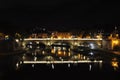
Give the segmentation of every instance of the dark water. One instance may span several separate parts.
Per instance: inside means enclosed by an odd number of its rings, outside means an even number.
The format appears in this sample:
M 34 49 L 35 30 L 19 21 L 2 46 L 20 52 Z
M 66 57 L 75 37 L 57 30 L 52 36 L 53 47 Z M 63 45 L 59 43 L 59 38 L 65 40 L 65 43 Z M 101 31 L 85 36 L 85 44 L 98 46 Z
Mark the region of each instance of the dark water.
M 16 67 L 16 63 L 17 63 L 21 60 L 23 55 L 21 54 L 18 55 L 1 56 L 0 57 L 0 80 L 37 80 L 35 79 L 39 80 L 48 79 L 50 80 L 55 79 L 53 80 L 60 79 L 58 80 L 68 79 L 66 80 L 71 79 L 88 80 L 120 80 L 120 62 L 118 58 L 117 62 L 117 67 L 111 63 L 113 62 L 109 60 L 105 61 L 105 60 L 101 63 L 79 63 L 67 64 L 69 63 L 63 64 L 22 64 L 18 67 Z
M 35 79 L 39 80 L 46 79 L 51 79 L 49 80 L 53 79 L 56 80 L 56 78 L 59 79 L 72 79 L 70 78 L 83 80 L 87 79 L 86 80 L 90 79 L 91 80 L 91 79 L 96 80 L 102 80 L 100 79 L 105 80 L 105 79 L 109 80 L 119 80 L 120 74 L 120 69 L 118 68 L 116 69 L 110 65 L 112 64 L 108 62 L 104 62 L 100 64 L 98 63 L 88 63 L 90 64 L 86 63 L 72 64 L 54 64 L 54 68 L 52 68 L 52 64 L 34 64 L 34 67 L 33 64 L 24 64 L 22 65 L 18 68 L 15 67 L 15 63 L 14 61 L 15 59 L 17 63 L 18 56 L 17 59 L 15 58 L 16 56 L 11 58 L 9 57 L 7 57 L 6 63 L 2 63 L 2 65 L 0 67 L 1 72 L 0 75 L 0 80 L 12 80 L 10 79 L 15 80 L 35 80 Z
M 4 74 L 1 78 L 0 80 L 10 80 L 8 79 L 17 80 L 37 80 L 35 79 L 40 80 L 46 79 L 48 80 L 48 79 L 52 80 L 61 79 L 61 80 L 65 79 L 69 80 L 67 79 L 72 79 L 87 80 L 89 79 L 92 80 L 90 79 L 95 80 L 119 80 L 120 76 L 119 75 L 119 71 L 115 71 L 110 69 L 110 66 L 108 70 L 108 66 L 104 66 L 104 70 L 103 67 L 100 71 L 99 67 L 98 69 L 96 65 L 96 67 L 91 70 L 93 71 L 89 71 L 88 64 L 79 64 L 77 65 L 75 64 L 69 68 L 68 69 L 67 64 L 61 65 L 60 64 L 56 65 L 55 66 L 54 70 L 50 68 L 52 67 L 49 65 L 44 64 L 42 65 L 35 65 L 33 69 L 31 66 L 32 65 L 24 65 L 21 70 L 13 71 L 9 71 L 4 73 Z

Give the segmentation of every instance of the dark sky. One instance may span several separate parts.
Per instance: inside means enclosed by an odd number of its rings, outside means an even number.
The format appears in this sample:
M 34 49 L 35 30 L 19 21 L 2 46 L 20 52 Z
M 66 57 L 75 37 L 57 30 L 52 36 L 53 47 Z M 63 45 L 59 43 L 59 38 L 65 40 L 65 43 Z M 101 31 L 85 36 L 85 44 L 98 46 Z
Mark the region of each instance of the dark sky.
M 113 27 L 115 26 L 119 27 L 120 19 L 120 6 L 118 2 L 112 2 L 114 1 L 108 2 L 107 2 L 99 0 L 36 0 L 0 0 L 0 31 L 4 31 L 9 32 L 26 30 L 26 29 L 37 26 L 42 26 L 47 28 L 51 30 L 61 29 L 62 30 L 67 29 L 65 30 L 78 29 L 76 30 L 83 29 L 105 29 L 106 31 L 110 31 L 115 28 Z M 105 28 L 108 27 L 110 28 Z

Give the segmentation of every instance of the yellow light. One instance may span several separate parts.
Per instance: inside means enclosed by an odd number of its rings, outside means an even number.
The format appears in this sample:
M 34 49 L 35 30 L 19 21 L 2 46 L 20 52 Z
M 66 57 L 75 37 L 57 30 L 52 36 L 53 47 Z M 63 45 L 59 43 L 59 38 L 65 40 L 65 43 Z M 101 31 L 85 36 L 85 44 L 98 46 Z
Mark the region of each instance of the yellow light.
M 59 51 L 58 50 L 58 54 L 61 54 L 63 52 Z
M 17 40 L 16 38 L 16 42 L 19 42 L 18 38 Z
M 73 37 L 70 36 L 67 38 L 71 39 Z
M 65 50 L 64 52 L 63 52 L 65 56 L 66 54 Z
M 45 54 L 45 51 L 42 51 L 42 54 Z
M 85 61 L 86 57 L 86 56 L 84 56 L 83 58 Z
M 74 59 L 77 59 L 79 57 L 75 56 L 74 55 Z
M 78 54 L 78 58 L 80 58 L 80 54 Z
M 98 35 L 95 37 L 100 38 L 102 38 Z
M 112 43 L 117 45 L 119 42 L 118 40 L 113 40 Z
M 25 42 L 24 43 L 23 41 L 22 46 L 25 47 Z
M 49 45 L 52 43 L 48 42 L 48 46 Z
M 112 62 L 112 66 L 118 68 L 118 62 Z
M 51 53 L 55 53 L 55 50 L 53 49 L 52 48 Z
M 70 47 L 68 50 L 70 51 Z
M 116 34 L 117 38 L 119 35 L 120 34 Z
M 7 36 L 6 34 L 5 38 L 9 38 L 8 34 Z
M 61 36 L 58 36 L 58 39 L 61 39 Z
M 71 53 L 69 51 L 68 56 L 71 56 Z
M 115 46 L 119 45 L 119 40 L 117 39 L 113 39 L 112 42 L 112 50 Z
M 38 40 L 36 43 L 39 44 Z
M 102 43 L 98 43 L 99 47 L 101 44 Z
M 75 42 L 74 45 L 77 45 L 79 43 Z

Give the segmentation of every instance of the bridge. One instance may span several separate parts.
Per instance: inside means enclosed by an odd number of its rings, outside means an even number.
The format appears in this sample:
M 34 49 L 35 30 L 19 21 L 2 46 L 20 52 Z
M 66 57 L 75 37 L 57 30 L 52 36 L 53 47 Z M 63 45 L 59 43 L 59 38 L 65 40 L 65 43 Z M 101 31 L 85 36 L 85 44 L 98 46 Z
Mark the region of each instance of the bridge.
M 23 43 L 24 47 L 26 44 L 33 44 L 31 43 L 40 44 L 41 43 L 47 46 L 51 46 L 53 44 L 57 42 L 63 42 L 68 43 L 72 46 L 86 45 L 87 45 L 91 43 L 97 44 L 100 48 L 102 44 L 102 40 L 104 39 L 100 38 L 99 39 L 95 38 L 25 38 Z
M 28 43 L 30 44 L 34 44 L 32 43 L 38 44 L 42 43 L 46 45 L 47 46 L 51 46 L 51 45 L 56 43 L 57 42 L 62 42 L 60 43 L 65 42 L 67 42 L 72 45 L 69 46 L 77 46 L 81 45 L 86 46 L 81 43 L 94 43 L 101 47 L 102 44 L 103 46 L 103 40 L 101 37 L 100 39 L 94 38 L 61 38 L 63 39 L 59 38 L 25 38 L 23 42 L 24 46 L 28 44 Z M 52 61 L 44 60 L 36 60 L 36 58 L 35 56 L 33 60 L 29 59 L 31 60 L 27 59 L 24 59 L 16 64 L 16 66 L 19 66 L 21 64 L 32 64 L 33 68 L 34 66 L 34 64 L 68 64 L 69 67 L 69 63 L 70 64 L 79 63 L 77 64 L 82 63 L 100 63 L 100 65 L 103 61 L 101 59 L 99 60 L 92 60 L 88 59 L 82 60 L 84 59 L 80 60 L 82 59 L 76 60 L 60 60 L 62 61 L 58 60 L 50 60 Z M 65 54 L 63 53 L 67 54 L 66 52 L 62 52 L 64 53 L 57 51 L 59 52 L 54 54 L 55 56 L 60 58 L 61 56 L 55 54 Z M 76 58 L 76 54 L 72 53 L 72 50 L 69 51 L 72 57 L 73 56 L 75 55 Z M 45 55 L 45 52 L 43 53 L 40 52 L 39 54 Z M 30 53 L 33 55 L 32 53 L 36 54 L 36 50 L 35 52 Z M 54 65 L 51 66 L 54 68 Z M 53 52 L 49 53 L 52 54 L 52 53 Z M 67 56 L 69 57 L 68 54 Z M 77 56 L 79 56 L 78 54 Z M 62 57 L 64 57 L 63 55 Z M 51 50 L 52 52 L 52 49 Z M 91 68 L 91 65 L 90 66 Z

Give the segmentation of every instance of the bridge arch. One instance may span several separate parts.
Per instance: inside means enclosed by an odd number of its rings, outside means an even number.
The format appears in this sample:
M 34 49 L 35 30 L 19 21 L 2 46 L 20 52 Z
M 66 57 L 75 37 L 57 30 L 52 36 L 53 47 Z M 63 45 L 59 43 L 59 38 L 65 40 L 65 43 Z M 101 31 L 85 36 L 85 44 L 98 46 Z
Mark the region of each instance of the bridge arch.
M 30 47 L 34 49 L 38 48 L 42 48 L 41 49 L 46 47 L 46 46 L 43 42 L 39 41 L 27 41 L 25 45 L 27 48 L 31 48 Z

